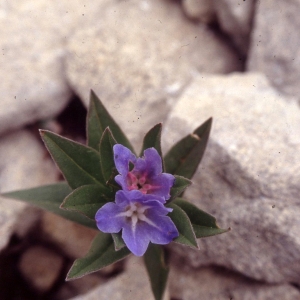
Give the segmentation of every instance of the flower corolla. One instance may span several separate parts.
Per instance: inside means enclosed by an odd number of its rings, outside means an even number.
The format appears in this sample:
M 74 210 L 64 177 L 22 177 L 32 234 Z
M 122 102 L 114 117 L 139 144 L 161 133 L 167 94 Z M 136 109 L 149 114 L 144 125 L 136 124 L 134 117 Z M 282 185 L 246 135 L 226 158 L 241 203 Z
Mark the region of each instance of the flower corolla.
M 114 179 L 122 188 L 122 190 L 117 191 L 115 197 L 115 202 L 111 202 L 107 203 L 98 210 L 95 217 L 97 226 L 99 230 L 105 233 L 118 233 L 122 230 L 122 237 L 126 245 L 131 252 L 137 256 L 141 256 L 145 253 L 150 242 L 163 245 L 169 243 L 179 235 L 177 228 L 171 219 L 167 214 L 173 210 L 164 206 L 166 202 L 170 197 L 170 190 L 175 181 L 175 177 L 167 173 L 162 173 L 162 159 L 155 148 L 149 148 L 144 151 L 144 157 L 138 158 L 127 148 L 120 144 L 116 144 L 113 148 L 115 166 L 119 173 Z

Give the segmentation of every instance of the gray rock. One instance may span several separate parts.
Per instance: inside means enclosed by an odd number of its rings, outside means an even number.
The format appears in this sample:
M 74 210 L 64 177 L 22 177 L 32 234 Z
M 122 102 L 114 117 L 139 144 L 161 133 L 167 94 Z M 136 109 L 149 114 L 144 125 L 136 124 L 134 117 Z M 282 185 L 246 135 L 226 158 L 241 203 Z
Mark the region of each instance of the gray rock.
M 96 235 L 97 235 L 98 231 L 91 229 L 71 221 L 64 219 L 64 218 L 49 212 L 43 212 L 41 220 L 41 229 L 43 237 L 50 242 L 54 243 L 64 251 L 64 253 L 74 259 L 81 257 L 85 255 L 89 249 L 92 241 Z
M 206 267 L 197 270 L 179 264 L 172 259 L 171 265 L 171 269 L 169 277 L 169 285 L 171 297 L 175 299 L 194 300 L 208 300 L 231 299 L 256 300 L 264 300 L 283 299 L 296 300 L 300 298 L 300 293 L 296 288 L 289 284 L 275 285 L 266 284 L 252 280 L 222 268 Z
M 300 22 L 299 18 L 300 2 L 297 0 L 286 1 L 274 0 L 267 0 L 263 1 L 257 1 L 253 27 L 254 25 L 251 41 L 251 46 L 249 54 L 248 66 L 248 70 L 263 72 L 269 79 L 273 85 L 283 92 L 296 97 L 299 99 L 300 85 L 299 87 L 300 73 L 300 45 L 299 32 Z
M 10 1 L 2 4 L 0 8 L 0 42 L 1 50 L 0 63 L 1 67 L 0 72 L 0 77 L 3 78 L 0 90 L 1 94 L 0 105 L 0 133 L 17 128 L 40 119 L 53 117 L 63 110 L 69 99 L 71 92 L 66 82 L 62 60 L 64 53 L 63 45 L 65 37 L 62 21 L 62 13 L 59 9 L 57 0 L 50 4 L 46 1 L 28 1 L 21 3 L 18 1 Z
M 241 0 L 214 0 L 213 4 L 215 8 L 215 12 L 221 28 L 226 33 L 231 37 L 234 43 L 241 52 L 243 54 L 247 54 L 248 50 L 250 36 L 253 16 L 255 7 L 255 0 L 249 0 L 245 1 Z
M 120 300 L 129 300 L 134 299 L 153 300 L 154 298 L 151 291 L 150 285 L 144 265 L 143 260 L 139 258 L 133 256 L 128 259 L 127 264 L 127 270 L 119 276 L 84 295 L 73 298 L 71 300 L 105 300 L 109 299 Z M 164 300 L 168 300 L 168 292 L 165 292 Z
M 19 269 L 21 273 L 24 277 L 32 286 L 40 292 L 45 292 L 49 291 L 58 278 L 61 270 L 63 266 L 63 257 L 54 252 L 53 251 L 41 246 L 33 246 L 26 250 L 22 255 L 20 259 L 19 265 Z
M 49 158 L 45 157 L 45 150 L 42 145 L 32 134 L 24 130 L 22 130 L 3 136 L 0 141 L 0 191 L 2 193 L 14 190 L 27 188 L 53 182 L 57 176 L 57 172 L 53 163 Z M 27 206 L 25 203 L 6 198 L 0 197 L 0 250 L 6 246 L 12 233 L 15 232 L 23 236 L 37 218 L 38 214 L 29 213 Z
M 183 8 L 185 12 L 189 18 L 197 20 L 204 23 L 210 23 L 215 20 L 216 16 L 213 1 L 209 0 L 183 0 L 182 3 Z
M 169 146 L 185 134 L 191 131 L 210 116 L 215 117 L 210 141 L 203 161 L 194 178 L 194 184 L 186 191 L 186 197 L 200 207 L 216 216 L 222 227 L 232 227 L 232 232 L 218 236 L 202 239 L 200 243 L 200 252 L 180 247 L 172 248 L 186 258 L 188 263 L 196 267 L 211 264 L 221 265 L 250 277 L 272 283 L 281 282 L 300 282 L 300 276 L 296 262 L 300 259 L 300 240 L 298 232 L 300 224 L 299 216 L 300 210 L 299 200 L 300 158 L 300 115 L 298 107 L 293 99 L 283 99 L 268 83 L 261 74 L 235 74 L 228 76 L 206 75 L 198 78 L 188 87 L 171 113 L 165 127 L 164 138 L 164 147 Z
M 89 16 L 90 22 L 82 23 L 82 27 L 75 32 L 68 42 L 67 75 L 74 90 L 87 102 L 90 88 L 94 89 L 109 110 L 136 145 L 140 145 L 141 136 L 153 126 L 164 119 L 180 93 L 190 80 L 195 72 L 227 73 L 240 68 L 240 64 L 232 50 L 216 37 L 213 33 L 201 26 L 188 22 L 182 13 L 178 4 L 161 0 L 147 1 L 132 0 L 134 1 L 108 1 L 105 5 L 99 4 L 98 14 L 94 14 L 95 19 Z

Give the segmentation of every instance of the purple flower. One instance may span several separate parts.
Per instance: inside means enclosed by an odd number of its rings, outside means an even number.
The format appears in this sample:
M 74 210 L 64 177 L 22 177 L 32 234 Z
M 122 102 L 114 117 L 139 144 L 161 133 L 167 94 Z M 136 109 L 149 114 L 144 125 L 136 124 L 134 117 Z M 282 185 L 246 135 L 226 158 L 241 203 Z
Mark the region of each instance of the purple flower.
M 116 193 L 115 202 L 110 202 L 106 204 L 98 210 L 95 217 L 98 229 L 103 232 L 108 233 L 118 233 L 122 229 L 122 237 L 126 245 L 132 253 L 137 256 L 141 256 L 145 253 L 150 241 L 151 242 L 157 244 L 168 244 L 179 235 L 178 231 L 170 217 L 166 216 L 173 209 L 167 208 L 161 203 L 161 199 L 151 194 L 145 195 L 136 190 L 129 192 L 121 190 Z
M 115 165 L 120 174 L 115 177 L 116 182 L 121 186 L 124 191 L 138 190 L 144 194 L 150 194 L 161 197 L 161 202 L 163 203 L 170 198 L 170 190 L 174 183 L 175 179 L 173 175 L 166 173 L 162 173 L 162 161 L 160 156 L 155 148 L 149 148 L 144 151 L 144 155 L 142 158 L 138 158 L 127 148 L 120 144 L 116 144 L 113 148 Z M 130 162 L 134 166 L 130 171 Z

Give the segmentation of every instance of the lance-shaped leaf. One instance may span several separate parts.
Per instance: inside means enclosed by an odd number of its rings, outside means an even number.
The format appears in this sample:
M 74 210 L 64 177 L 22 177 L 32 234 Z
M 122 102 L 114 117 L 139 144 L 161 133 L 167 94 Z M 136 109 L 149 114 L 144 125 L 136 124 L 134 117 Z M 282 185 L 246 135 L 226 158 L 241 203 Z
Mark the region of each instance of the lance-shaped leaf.
M 48 185 L 22 190 L 14 191 L 2 194 L 1 196 L 12 198 L 26 202 L 48 211 L 56 214 L 82 225 L 95 229 L 97 229 L 96 223 L 81 214 L 74 212 L 67 211 L 59 208 L 64 198 L 72 191 L 66 182 L 61 182 L 54 184 Z
M 83 185 L 100 183 L 104 184 L 104 180 L 102 176 L 100 161 L 100 155 L 98 152 L 91 148 L 75 142 L 53 133 L 48 131 L 41 130 L 41 135 L 44 142 L 53 159 L 56 163 L 72 189 L 75 189 Z
M 122 237 L 122 233 L 120 232 L 118 233 L 112 233 L 112 237 L 114 242 L 116 252 L 117 251 L 118 251 L 124 247 L 126 246 L 126 245 Z
M 173 241 L 175 242 L 192 247 L 198 249 L 198 246 L 195 234 L 191 223 L 189 218 L 185 212 L 178 206 L 172 202 L 167 205 L 167 207 L 169 207 L 173 209 L 173 211 L 167 215 L 171 218 L 175 225 L 179 233 L 179 236 Z
M 166 265 L 164 251 L 162 247 L 154 244 L 150 244 L 144 256 L 145 264 L 150 281 L 153 294 L 154 294 L 155 300 L 162 300 L 164 292 L 166 287 L 169 269 Z
M 133 148 L 129 141 L 118 125 L 111 116 L 93 90 L 91 90 L 90 97 L 90 101 L 88 113 L 87 118 L 87 137 L 88 145 L 93 148 L 97 150 L 99 149 L 99 144 L 103 133 L 106 127 L 109 127 L 118 143 L 123 145 L 130 149 L 134 152 Z
M 180 175 L 185 177 L 191 179 L 195 172 L 203 156 L 207 143 L 212 123 L 212 118 L 210 118 L 193 132 L 193 133 L 185 137 L 174 145 L 164 157 L 166 172 L 168 173 Z
M 108 128 L 106 128 L 102 136 L 99 149 L 100 151 L 100 157 L 102 172 L 105 181 L 108 182 L 110 179 L 110 181 L 115 178 L 113 177 L 118 174 L 115 167 L 113 150 L 113 146 L 117 143 L 113 136 L 112 131 Z
M 66 280 L 70 280 L 79 278 L 91 273 L 95 272 L 128 256 L 131 252 L 127 248 L 123 248 L 119 251 L 115 251 L 114 247 L 114 243 L 112 238 L 110 234 L 99 232 L 93 241 L 90 249 L 86 255 L 82 258 L 76 259 L 71 268 L 67 276 Z
M 151 129 L 147 133 L 144 138 L 142 147 L 141 151 L 140 156 L 143 156 L 144 150 L 148 148 L 154 147 L 162 158 L 161 143 L 161 138 L 162 124 L 160 123 L 156 125 Z
M 95 215 L 98 210 L 106 203 L 114 200 L 114 195 L 111 190 L 108 189 L 108 187 L 95 184 L 93 185 L 88 185 L 82 186 L 76 189 L 66 197 L 60 207 L 67 210 L 71 211 L 75 211 L 81 213 L 85 215 L 90 219 L 95 220 Z
M 184 177 L 176 175 L 175 176 L 175 183 L 171 189 L 170 192 L 171 198 L 167 201 L 171 201 L 181 194 L 192 182 L 188 179 Z
M 185 211 L 191 222 L 195 233 L 197 238 L 199 238 L 211 236 L 219 234 L 226 232 L 230 230 L 230 228 L 226 229 L 223 229 L 217 226 L 216 220 L 213 216 L 205 212 L 198 208 L 194 205 L 188 202 L 181 198 L 176 198 L 172 203 L 176 204 L 178 206 L 183 210 Z

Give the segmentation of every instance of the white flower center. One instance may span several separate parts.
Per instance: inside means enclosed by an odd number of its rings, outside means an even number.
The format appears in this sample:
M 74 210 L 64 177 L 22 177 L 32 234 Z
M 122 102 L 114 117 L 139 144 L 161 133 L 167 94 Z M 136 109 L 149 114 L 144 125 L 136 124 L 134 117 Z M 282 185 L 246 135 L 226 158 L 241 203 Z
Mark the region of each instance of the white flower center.
M 131 218 L 132 224 L 132 226 L 135 226 L 137 224 L 138 220 L 144 221 L 148 220 L 147 219 L 145 215 L 145 211 L 150 207 L 146 206 L 142 206 L 138 203 L 131 203 L 127 208 L 125 215 L 126 217 Z
M 124 216 L 129 219 L 131 219 L 131 225 L 134 232 L 136 227 L 136 226 L 139 220 L 145 222 L 154 227 L 158 228 L 158 226 L 154 223 L 150 219 L 146 217 L 145 213 L 147 210 L 148 209 L 152 207 L 144 205 L 142 205 L 139 203 L 130 203 L 130 205 L 128 205 L 125 211 L 118 214 L 117 217 L 124 217 Z

